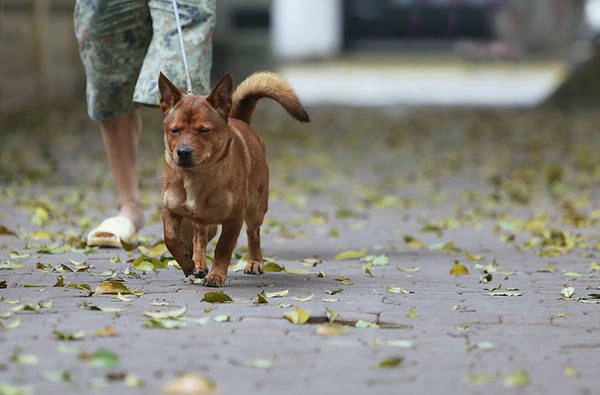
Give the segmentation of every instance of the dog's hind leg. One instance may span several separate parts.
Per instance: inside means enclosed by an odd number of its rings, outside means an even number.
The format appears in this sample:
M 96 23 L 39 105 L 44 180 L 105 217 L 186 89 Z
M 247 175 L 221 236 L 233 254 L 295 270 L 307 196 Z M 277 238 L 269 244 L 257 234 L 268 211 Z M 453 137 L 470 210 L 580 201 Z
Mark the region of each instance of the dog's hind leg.
M 248 244 L 248 262 L 244 269 L 244 273 L 249 274 L 262 274 L 264 270 L 263 258 L 261 249 L 260 230 L 266 211 L 266 202 L 260 202 L 265 204 L 259 204 L 254 207 L 249 207 L 246 217 L 246 229 Z

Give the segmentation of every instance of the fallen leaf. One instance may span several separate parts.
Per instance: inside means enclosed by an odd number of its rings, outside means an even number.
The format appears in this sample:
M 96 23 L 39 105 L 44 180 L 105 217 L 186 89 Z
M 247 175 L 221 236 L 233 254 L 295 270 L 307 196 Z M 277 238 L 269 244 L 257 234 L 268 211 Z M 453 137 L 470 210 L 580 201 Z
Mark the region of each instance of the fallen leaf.
M 404 236 L 404 241 L 410 248 L 415 250 L 422 249 L 424 246 L 424 244 L 418 240 L 411 236 Z
M 397 367 L 403 362 L 404 358 L 399 356 L 395 356 L 386 359 L 382 361 L 378 364 L 378 368 L 393 368 Z
M 303 258 L 302 261 L 303 265 L 310 267 L 314 267 L 318 265 L 319 264 L 323 263 L 323 261 L 319 259 L 311 258 Z
M 467 377 L 465 380 L 467 383 L 478 384 L 488 384 L 493 382 L 496 378 L 496 376 L 483 374 L 475 374 Z
M 388 346 L 404 348 L 413 348 L 414 346 L 414 342 L 410 340 L 388 340 L 387 343 Z
M 233 302 L 232 298 L 228 295 L 221 291 L 209 291 L 207 292 L 206 292 L 201 300 L 210 303 L 218 303 Z
M 70 284 L 65 287 L 67 288 L 71 288 L 85 291 L 90 293 L 90 295 L 93 293 L 90 286 L 87 284 Z
M 306 297 L 299 297 L 293 296 L 293 298 L 294 300 L 302 302 L 307 301 L 313 298 L 314 296 L 314 294 L 311 294 Z
M 407 272 L 411 273 L 412 272 L 416 272 L 420 270 L 420 268 L 419 267 L 405 268 L 400 267 L 396 267 L 397 270 L 403 272 Z
M 358 328 L 366 328 L 379 329 L 381 326 L 379 324 L 368 322 L 363 320 L 359 320 L 355 323 L 355 327 Z
M 480 261 L 482 258 L 482 254 L 474 255 L 467 250 L 465 251 L 466 256 L 469 260 Z
M 377 256 L 373 255 L 369 255 L 362 258 L 360 260 L 371 264 L 374 266 L 384 266 L 389 264 L 389 258 L 384 254 Z
M 570 272 L 565 272 L 562 274 L 566 277 L 581 278 L 586 278 L 593 277 L 596 275 L 593 273 L 588 273 Z
M 390 293 L 403 294 L 407 294 L 414 293 L 414 291 L 410 291 L 404 288 L 399 287 L 391 285 L 389 285 L 386 289 L 387 292 Z
M 39 358 L 35 355 L 31 354 L 25 354 L 18 352 L 11 357 L 11 360 L 16 363 L 26 364 L 31 365 L 36 364 L 39 362 Z
M 264 264 L 264 269 L 263 267 L 264 272 L 280 272 L 284 270 L 284 267 L 280 266 L 279 264 L 272 262 L 268 262 Z
M 358 259 L 366 255 L 367 251 L 365 248 L 358 250 L 350 250 L 342 252 L 337 254 L 334 259 L 339 261 L 342 260 Z
M 507 387 L 520 387 L 528 385 L 530 381 L 528 372 L 524 370 L 520 370 L 509 374 L 505 377 L 504 384 Z
M 152 318 L 144 321 L 143 326 L 147 328 L 157 328 L 172 329 L 176 329 L 181 328 L 187 326 L 187 323 L 181 320 L 171 319 L 156 319 Z
M 485 293 L 486 295 L 491 296 L 522 296 L 522 292 L 518 291 L 514 291 L 506 290 L 504 291 L 492 291 Z
M 125 296 L 120 293 L 118 293 L 116 297 L 112 297 L 115 299 L 125 302 L 129 302 L 133 300 L 134 298 L 135 297 L 131 297 Z
M 450 270 L 450 274 L 455 275 L 465 275 L 469 274 L 469 272 L 466 266 L 462 265 L 458 260 L 454 260 L 452 266 Z
M 267 303 L 269 303 L 266 296 L 265 297 L 264 290 L 263 291 L 257 294 L 257 299 L 256 303 L 262 304 Z
M 72 373 L 65 369 L 55 371 L 47 371 L 42 373 L 43 378 L 48 381 L 55 382 L 74 382 L 74 377 Z M 1 389 L 0 393 L 2 393 Z
M 298 307 L 296 307 L 294 311 L 287 312 L 283 314 L 284 317 L 293 324 L 302 325 L 307 322 L 310 316 L 309 314 Z
M 16 236 L 16 233 L 13 231 L 7 228 L 5 225 L 1 224 L 0 225 L 0 235 L 7 236 Z
M 115 328 L 111 326 L 106 326 L 103 328 L 95 331 L 91 333 L 92 336 L 99 337 L 108 337 L 116 335 L 117 332 Z
M 415 318 L 419 317 L 419 315 L 411 306 L 408 311 L 406 315 L 409 318 Z
M 144 312 L 143 315 L 157 320 L 166 319 L 173 319 L 178 318 L 184 315 L 187 310 L 187 306 L 182 306 L 184 307 L 163 312 Z
M 268 359 L 260 358 L 255 358 L 245 361 L 240 361 L 233 359 L 229 361 L 234 365 L 239 366 L 244 366 L 261 369 L 268 369 L 272 367 L 274 362 Z
M 351 285 L 355 284 L 353 282 L 350 278 L 346 277 L 340 275 L 340 276 L 334 279 L 339 282 L 340 282 L 345 285 Z
M 4 323 L 4 321 L 0 321 L 0 328 L 6 329 L 8 330 L 15 329 L 20 326 L 21 321 L 20 318 L 16 318 L 15 320 L 10 323 Z
M 83 339 L 85 335 L 85 331 L 82 330 L 73 332 L 63 332 L 55 329 L 54 331 L 53 329 L 53 334 L 60 340 L 66 341 L 70 341 Z
M 145 386 L 145 382 L 142 379 L 135 375 L 131 374 L 127 374 L 124 379 L 124 385 L 129 388 L 140 388 Z
M 122 281 L 112 280 L 106 280 L 97 285 L 94 291 L 95 294 L 115 294 L 113 295 L 122 294 L 132 294 L 131 290 L 126 286 L 124 285 Z
M 100 368 L 113 368 L 117 366 L 119 359 L 116 353 L 106 349 L 98 349 L 92 355 L 86 354 L 81 354 L 80 357 L 88 361 L 92 366 Z
M 217 388 L 214 382 L 203 376 L 193 373 L 185 373 L 180 376 L 170 381 L 164 386 L 161 388 L 163 393 L 171 395 L 195 395 L 210 394 L 215 392 Z
M 309 270 L 303 269 L 284 268 L 284 270 L 286 273 L 302 275 L 312 274 L 316 274 L 316 273 Z
M 327 323 L 323 323 L 318 326 L 316 331 L 318 335 L 325 336 L 331 336 L 344 335 L 348 333 L 348 329 L 345 325 L 329 322 Z
M 544 268 L 536 270 L 539 272 L 550 273 L 552 273 L 556 271 L 556 269 L 555 264 L 549 263 Z
M 571 378 L 577 378 L 581 377 L 581 374 L 574 369 L 572 365 L 567 365 L 565 368 L 565 375 Z
M 562 289 L 560 293 L 561 297 L 566 298 L 570 298 L 574 295 L 575 291 L 575 288 L 571 287 L 566 287 Z
M 19 262 L 7 261 L 3 261 L 5 262 L 0 262 L 0 270 L 12 270 L 25 267 L 24 266 L 24 265 Z
M 339 315 L 338 312 L 327 307 L 325 308 L 327 317 L 329 323 L 334 323 L 338 316 Z
M 492 281 L 493 280 L 493 276 L 492 273 L 486 273 L 485 275 L 480 278 L 479 282 L 482 283 L 487 283 Z

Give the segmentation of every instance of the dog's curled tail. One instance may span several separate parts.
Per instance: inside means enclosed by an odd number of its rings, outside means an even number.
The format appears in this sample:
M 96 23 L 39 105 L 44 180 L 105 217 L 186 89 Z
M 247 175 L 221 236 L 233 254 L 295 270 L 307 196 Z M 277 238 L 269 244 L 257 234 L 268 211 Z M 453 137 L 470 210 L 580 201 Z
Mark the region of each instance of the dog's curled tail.
M 277 74 L 272 72 L 257 72 L 248 77 L 238 85 L 233 94 L 232 99 L 232 108 L 230 116 L 250 124 L 256 105 L 257 101 L 262 98 L 267 97 L 276 101 L 294 118 L 301 122 L 310 122 L 309 116 L 301 104 L 296 94 L 287 81 Z

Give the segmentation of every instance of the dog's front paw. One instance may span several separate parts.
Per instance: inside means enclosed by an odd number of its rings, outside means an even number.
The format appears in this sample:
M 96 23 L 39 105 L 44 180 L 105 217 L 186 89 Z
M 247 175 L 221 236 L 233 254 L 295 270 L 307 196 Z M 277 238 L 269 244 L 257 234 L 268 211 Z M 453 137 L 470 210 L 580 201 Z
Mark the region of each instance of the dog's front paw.
M 223 287 L 225 284 L 226 276 L 214 273 L 209 273 L 205 278 L 203 282 L 203 285 L 209 287 Z
M 248 262 L 244 269 L 244 273 L 247 274 L 253 274 L 257 275 L 265 273 L 264 272 L 264 265 L 262 262 L 254 261 L 248 261 Z
M 195 268 L 192 274 L 194 276 L 197 278 L 205 278 L 208 272 L 208 269 L 206 268 Z
M 194 263 L 192 259 L 186 259 L 181 261 L 178 261 L 178 263 L 184 273 L 185 277 L 187 277 L 191 275 L 194 271 L 195 264 Z

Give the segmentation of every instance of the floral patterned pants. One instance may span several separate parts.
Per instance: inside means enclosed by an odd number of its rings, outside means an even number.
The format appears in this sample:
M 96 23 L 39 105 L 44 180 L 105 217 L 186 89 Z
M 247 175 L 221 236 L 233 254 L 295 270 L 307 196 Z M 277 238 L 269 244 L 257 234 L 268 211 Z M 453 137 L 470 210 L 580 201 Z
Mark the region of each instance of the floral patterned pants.
M 171 0 L 77 0 L 74 13 L 74 25 L 80 53 L 86 75 L 86 94 L 89 116 L 95 120 L 109 119 L 133 110 L 140 104 L 159 105 L 157 80 L 161 71 L 182 91 L 186 91 L 185 73 L 175 18 Z M 212 52 L 212 38 L 216 15 L 216 0 L 177 0 L 178 8 L 194 94 L 208 93 Z

